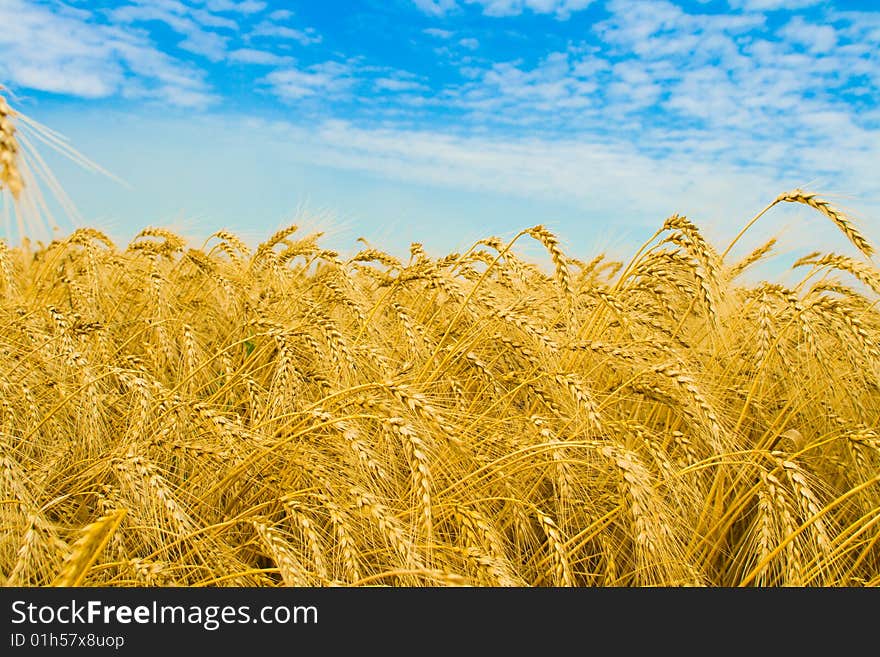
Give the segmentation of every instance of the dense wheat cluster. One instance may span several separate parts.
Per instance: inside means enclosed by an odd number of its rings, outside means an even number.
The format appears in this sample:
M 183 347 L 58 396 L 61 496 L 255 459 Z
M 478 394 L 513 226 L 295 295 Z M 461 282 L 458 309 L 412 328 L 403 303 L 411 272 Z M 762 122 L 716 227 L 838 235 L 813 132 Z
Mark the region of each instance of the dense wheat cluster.
M 404 262 L 369 245 L 349 259 L 322 248 L 318 235 L 285 228 L 252 250 L 233 234 L 220 230 L 198 249 L 166 230 L 146 229 L 122 249 L 96 229 L 80 229 L 47 245 L 0 248 L 0 579 L 8 585 L 576 585 L 877 585 L 880 581 L 880 439 L 879 434 L 880 317 L 874 307 L 880 275 L 866 258 L 816 253 L 794 264 L 804 274 L 797 286 L 741 283 L 743 272 L 773 248 L 766 243 L 742 261 L 727 261 L 684 216 L 674 215 L 628 263 L 572 259 L 546 227 L 534 226 L 509 241 L 487 237 L 465 252 L 432 259 L 418 243 Z M 796 190 L 774 201 L 803 203 L 828 216 L 867 257 L 871 245 L 846 217 L 813 195 Z M 541 241 L 554 264 L 548 272 L 518 255 L 523 240 Z
M 815 195 L 797 190 L 775 198 L 720 255 L 687 217 L 672 215 L 628 263 L 571 258 L 546 226 L 533 226 L 507 241 L 490 236 L 463 252 L 432 259 L 416 242 L 406 263 L 367 244 L 350 259 L 322 247 L 318 235 L 287 227 L 253 249 L 229 231 L 217 231 L 198 249 L 167 229 L 147 228 L 122 250 L 98 229 L 80 229 L 47 245 L 0 245 L 0 582 L 10 585 L 364 585 L 599 586 L 758 585 L 867 586 L 880 584 L 880 395 L 880 316 L 875 308 L 880 286 L 871 243 L 845 215 Z M 796 286 L 744 283 L 742 273 L 773 250 L 772 240 L 737 262 L 727 255 L 754 222 L 779 202 L 808 205 L 838 226 L 860 256 L 816 252 L 793 263 L 802 276 Z M 12 112 L 0 95 L 0 186 L 18 200 L 24 186 Z M 554 266 L 549 273 L 518 255 L 522 239 L 541 242 Z

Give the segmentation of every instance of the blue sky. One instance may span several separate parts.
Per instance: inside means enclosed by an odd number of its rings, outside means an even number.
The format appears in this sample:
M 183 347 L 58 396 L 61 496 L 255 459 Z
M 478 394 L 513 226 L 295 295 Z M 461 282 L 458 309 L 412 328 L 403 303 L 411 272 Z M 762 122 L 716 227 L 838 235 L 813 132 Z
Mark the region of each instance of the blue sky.
M 171 226 L 197 240 L 224 226 L 257 240 L 296 218 L 327 231 L 328 244 L 347 251 L 359 235 L 399 253 L 418 240 L 436 254 L 459 248 L 489 234 L 509 235 L 536 222 L 549 225 L 573 254 L 584 257 L 606 249 L 626 255 L 673 211 L 691 216 L 717 242 L 731 235 L 778 193 L 799 186 L 817 190 L 850 212 L 874 240 L 880 240 L 880 8 L 874 1 L 786 0 L 363 0 L 359 2 L 276 2 L 269 0 L 166 0 L 102 2 L 0 0 L 0 82 L 12 90 L 15 107 L 66 135 L 76 148 L 129 183 L 128 187 L 78 169 L 56 157 L 47 158 L 88 225 L 98 225 L 124 241 L 145 225 Z M 828 222 L 804 208 L 784 208 L 763 220 L 754 240 L 787 228 L 783 251 L 818 246 L 847 250 Z

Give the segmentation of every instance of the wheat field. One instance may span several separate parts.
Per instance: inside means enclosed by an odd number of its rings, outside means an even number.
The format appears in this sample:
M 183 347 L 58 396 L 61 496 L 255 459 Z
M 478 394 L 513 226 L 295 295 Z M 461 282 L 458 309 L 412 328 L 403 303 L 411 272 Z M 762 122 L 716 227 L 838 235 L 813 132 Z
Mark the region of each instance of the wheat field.
M 875 307 L 880 286 L 871 243 L 847 216 L 812 193 L 796 190 L 776 197 L 742 232 L 781 203 L 798 203 L 832 221 L 850 241 L 853 255 L 816 252 L 793 263 L 800 283 L 746 282 L 748 271 L 774 250 L 772 240 L 739 261 L 707 241 L 692 220 L 673 214 L 626 263 L 599 256 L 586 263 L 566 253 L 553 233 L 539 224 L 507 240 L 489 236 L 462 252 L 432 258 L 419 243 L 403 261 L 368 244 L 351 257 L 323 248 L 320 235 L 288 227 L 253 248 L 223 229 L 197 247 L 165 229 L 145 228 L 128 245 L 118 245 L 98 229 L 80 228 L 49 243 L 0 244 L 0 581 L 9 586 L 89 585 L 94 586 L 875 586 L 880 584 L 880 394 L 880 315 Z M 5 104 L 0 105 L 0 185 L 19 195 L 14 134 Z M 524 241 L 543 244 L 553 265 L 546 270 L 521 255 Z

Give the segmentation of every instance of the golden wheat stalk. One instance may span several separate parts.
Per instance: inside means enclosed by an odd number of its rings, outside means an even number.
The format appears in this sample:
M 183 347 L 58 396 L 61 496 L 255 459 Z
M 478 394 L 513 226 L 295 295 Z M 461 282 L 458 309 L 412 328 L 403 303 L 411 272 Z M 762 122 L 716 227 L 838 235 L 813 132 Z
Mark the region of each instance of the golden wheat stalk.
M 817 197 L 817 194 L 797 189 L 777 196 L 776 202 L 784 202 L 804 204 L 817 210 L 828 218 L 843 232 L 853 245 L 867 257 L 871 257 L 874 252 L 874 248 L 848 217 L 841 211 L 831 206 L 828 202 Z
M 780 194 L 769 204 L 743 227 L 730 243 L 720 257 L 722 261 L 733 247 L 755 222 L 776 205 L 783 202 L 804 204 L 817 210 L 831 220 L 844 234 L 854 246 L 868 258 L 872 256 L 874 252 L 873 246 L 848 217 L 841 211 L 833 207 L 825 200 L 818 198 L 817 194 L 798 189 Z
M 20 149 L 16 135 L 16 130 L 13 120 L 17 114 L 9 106 L 5 98 L 0 93 L 0 190 L 5 186 L 11 193 L 15 199 L 19 198 L 24 187 L 24 183 L 19 168 L 18 161 Z M 4 88 L 0 86 L 0 92 Z
M 52 585 L 56 587 L 73 587 L 81 584 L 88 572 L 121 523 L 126 513 L 126 508 L 113 511 L 87 526 L 83 531 L 82 535 L 74 544 L 71 552 L 66 559 L 64 567 Z

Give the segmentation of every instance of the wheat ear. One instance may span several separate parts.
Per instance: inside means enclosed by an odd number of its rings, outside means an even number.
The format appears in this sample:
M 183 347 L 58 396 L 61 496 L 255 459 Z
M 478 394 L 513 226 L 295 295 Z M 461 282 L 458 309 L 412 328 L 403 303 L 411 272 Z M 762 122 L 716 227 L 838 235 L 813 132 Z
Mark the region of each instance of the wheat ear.
M 15 134 L 16 130 L 12 120 L 15 114 L 1 94 L 0 97 L 0 189 L 4 186 L 8 188 L 15 199 L 19 198 L 24 186 L 23 180 L 18 166 L 19 144 Z
M 87 526 L 84 530 L 82 536 L 75 542 L 62 570 L 52 585 L 57 587 L 79 586 L 85 577 L 89 569 L 94 563 L 121 523 L 126 513 L 126 508 L 113 511 Z

